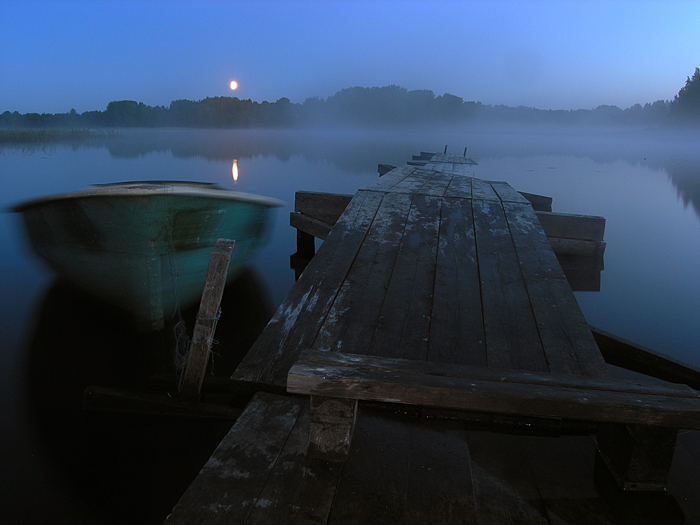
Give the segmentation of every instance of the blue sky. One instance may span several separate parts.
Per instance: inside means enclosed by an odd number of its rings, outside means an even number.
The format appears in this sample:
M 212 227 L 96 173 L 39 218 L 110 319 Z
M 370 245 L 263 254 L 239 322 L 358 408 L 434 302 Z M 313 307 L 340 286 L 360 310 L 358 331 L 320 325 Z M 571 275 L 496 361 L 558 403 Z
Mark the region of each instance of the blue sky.
M 0 0 L 0 111 L 55 112 L 103 110 L 109 101 L 126 99 L 167 106 L 172 100 L 234 95 L 259 101 L 287 97 L 298 103 L 313 95 L 325 98 L 346 87 L 399 85 L 411 89 L 430 89 L 438 95 L 448 93 L 488 104 L 524 105 L 547 109 L 593 108 L 604 103 L 623 107 L 672 98 L 700 63 L 700 1 L 506 1 L 371 1 L 367 0 L 285 1 L 157 1 L 103 0 L 81 1 Z M 232 79 L 239 81 L 239 89 L 233 93 L 228 86 Z

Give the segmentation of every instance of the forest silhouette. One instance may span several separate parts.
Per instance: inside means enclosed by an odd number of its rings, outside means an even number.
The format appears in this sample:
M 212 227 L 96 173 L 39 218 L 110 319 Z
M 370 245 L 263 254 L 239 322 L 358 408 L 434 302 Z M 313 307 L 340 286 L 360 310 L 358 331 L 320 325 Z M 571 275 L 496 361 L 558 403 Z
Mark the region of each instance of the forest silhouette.
M 622 109 L 616 106 L 602 105 L 594 109 L 562 110 L 545 110 L 523 106 L 488 105 L 447 94 L 437 96 L 430 90 L 408 90 L 399 86 L 346 88 L 325 99 L 315 97 L 306 99 L 303 103 L 293 103 L 286 97 L 273 102 L 260 102 L 234 97 L 209 97 L 199 101 L 181 100 L 172 101 L 169 106 L 150 106 L 140 102 L 126 100 L 110 102 L 104 111 L 97 110 L 78 113 L 73 109 L 66 113 L 50 114 L 6 112 L 0 114 L 0 128 L 59 128 L 164 127 L 247 129 L 252 128 L 288 128 L 310 126 L 370 126 L 377 127 L 412 126 L 474 122 L 504 122 L 528 124 L 579 124 L 656 125 L 700 125 L 700 67 L 694 72 L 672 101 L 659 100 Z

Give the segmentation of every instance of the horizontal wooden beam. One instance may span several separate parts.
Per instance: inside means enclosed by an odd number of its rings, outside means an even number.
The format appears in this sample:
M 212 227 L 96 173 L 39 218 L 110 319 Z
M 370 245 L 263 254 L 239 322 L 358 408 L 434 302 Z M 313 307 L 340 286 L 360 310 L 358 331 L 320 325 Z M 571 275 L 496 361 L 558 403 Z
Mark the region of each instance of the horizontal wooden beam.
M 669 356 L 655 351 L 595 327 L 591 326 L 591 331 L 606 362 L 612 365 L 674 383 L 683 384 L 700 391 L 700 368 L 684 363 Z
M 683 385 L 672 385 L 525 372 L 440 364 L 400 359 L 391 359 L 318 351 L 304 350 L 288 375 L 287 389 L 290 393 L 313 395 L 512 415 L 558 418 L 598 423 L 644 424 L 673 428 L 700 428 L 700 393 Z
M 290 212 L 290 226 L 320 239 L 325 240 L 329 234 L 332 228 L 333 227 L 316 219 L 307 216 L 297 212 Z
M 219 419 L 235 421 L 242 413 L 241 409 L 213 404 L 185 401 L 171 397 L 166 394 L 159 394 L 136 392 L 97 386 L 91 386 L 86 389 L 83 398 L 83 410 L 89 411 L 133 415 L 206 419 Z
M 591 257 L 604 254 L 606 242 L 566 238 L 554 237 L 548 236 L 548 239 L 555 254 L 560 255 L 574 255 Z
M 301 191 L 295 192 L 295 211 L 329 225 L 333 226 L 342 214 L 352 198 L 352 195 L 319 192 Z
M 548 237 L 563 238 L 593 241 L 603 241 L 606 221 L 603 217 L 583 215 L 559 213 L 537 211 L 536 214 L 543 229 Z

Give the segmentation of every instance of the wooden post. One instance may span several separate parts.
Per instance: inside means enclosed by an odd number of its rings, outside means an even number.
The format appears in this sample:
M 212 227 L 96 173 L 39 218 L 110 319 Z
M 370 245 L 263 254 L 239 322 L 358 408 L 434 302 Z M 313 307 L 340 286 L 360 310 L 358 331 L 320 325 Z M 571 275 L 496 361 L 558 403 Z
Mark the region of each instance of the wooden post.
M 310 404 L 312 419 L 310 426 L 308 456 L 333 461 L 344 461 L 348 455 L 356 418 L 357 406 L 357 400 L 310 395 Z
M 190 342 L 189 353 L 181 390 L 181 396 L 183 400 L 197 401 L 200 395 L 201 387 L 207 366 L 211 344 L 228 271 L 229 265 L 234 244 L 234 240 L 219 239 L 212 252 L 207 271 L 206 280 L 192 338 Z
M 620 488 L 627 491 L 665 491 L 673 457 L 678 433 L 678 429 L 640 425 L 606 424 L 599 427 L 597 435 L 598 452 Z

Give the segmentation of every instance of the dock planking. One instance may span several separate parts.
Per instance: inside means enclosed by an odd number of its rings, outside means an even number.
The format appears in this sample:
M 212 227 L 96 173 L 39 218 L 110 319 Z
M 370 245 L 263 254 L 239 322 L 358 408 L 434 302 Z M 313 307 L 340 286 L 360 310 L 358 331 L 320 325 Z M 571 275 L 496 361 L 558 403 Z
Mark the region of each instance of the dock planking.
M 565 375 L 591 381 L 609 379 L 609 371 L 554 252 L 555 244 L 542 227 L 553 228 L 550 215 L 542 220 L 532 205 L 534 197 L 516 191 L 506 183 L 469 177 L 470 159 L 437 155 L 421 166 L 406 166 L 392 170 L 365 187 L 353 197 L 269 325 L 233 375 L 233 381 L 280 393 L 286 391 L 312 396 L 312 407 L 331 407 L 329 398 L 355 399 L 472 411 L 515 417 L 521 412 L 537 418 L 565 420 L 572 409 L 583 423 L 655 425 L 668 428 L 658 433 L 658 443 L 673 439 L 686 414 L 696 421 L 698 399 L 670 400 L 665 392 L 649 393 L 640 401 L 608 384 L 606 392 L 534 384 L 527 386 L 462 378 L 444 382 L 424 373 L 421 377 L 397 373 L 394 380 L 345 370 L 336 383 L 304 379 L 294 371 L 302 350 L 414 361 L 424 368 L 435 365 L 480 367 L 486 370 Z M 572 235 L 570 223 L 591 227 L 590 243 L 602 243 L 603 219 L 571 216 L 556 224 L 558 235 Z M 665 479 L 652 479 L 668 458 L 658 461 L 625 488 L 663 489 Z M 346 413 L 342 432 L 330 431 L 329 439 L 338 439 L 345 455 L 355 425 Z M 341 452 L 316 434 L 314 440 L 332 455 Z M 454 401 L 475 388 L 479 392 L 468 402 Z M 381 389 L 381 397 L 362 397 L 358 392 Z M 627 438 L 635 454 L 646 454 L 632 439 Z M 605 454 L 604 458 L 613 469 L 616 458 Z M 629 472 L 617 473 L 621 481 Z M 540 407 L 530 415 L 528 407 Z M 642 411 L 634 409 L 641 401 Z
M 249 382 L 271 391 L 284 391 L 287 373 L 304 347 L 359 354 L 537 371 L 551 371 L 593 376 L 607 373 L 603 361 L 529 200 L 503 182 L 484 181 L 460 174 L 472 165 L 456 157 L 441 155 L 422 167 L 406 166 L 392 170 L 357 193 L 256 344 L 233 375 L 235 381 Z M 436 170 L 450 158 L 454 172 Z

